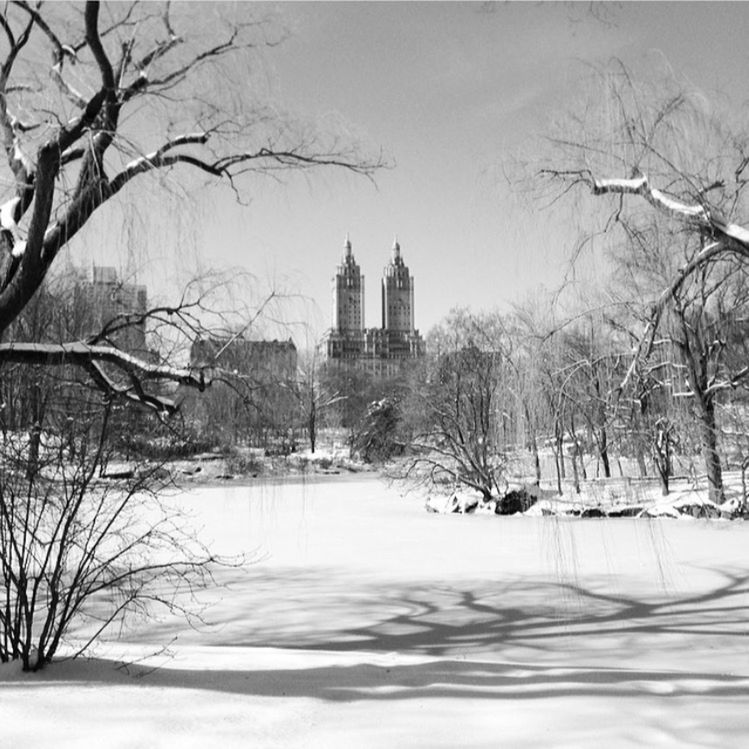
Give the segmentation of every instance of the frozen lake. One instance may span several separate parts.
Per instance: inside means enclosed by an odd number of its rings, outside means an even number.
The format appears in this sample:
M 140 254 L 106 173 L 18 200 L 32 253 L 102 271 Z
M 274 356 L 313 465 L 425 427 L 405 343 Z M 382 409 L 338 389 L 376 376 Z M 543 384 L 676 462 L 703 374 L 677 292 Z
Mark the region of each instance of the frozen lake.
M 105 745 L 303 747 L 463 747 L 738 746 L 749 741 L 749 635 L 749 525 L 740 522 L 613 519 L 598 520 L 440 515 L 425 513 L 422 500 L 400 494 L 373 477 L 339 477 L 322 482 L 199 489 L 178 499 L 193 513 L 202 536 L 218 554 L 254 554 L 252 565 L 218 572 L 217 585 L 202 596 L 206 623 L 193 629 L 172 618 L 139 624 L 112 648 L 149 654 L 170 641 L 172 656 L 157 658 L 159 669 L 138 678 L 112 670 L 107 660 L 60 666 L 46 674 L 0 682 L 0 737 L 22 740 L 11 728 L 34 706 L 35 729 L 23 738 L 26 746 L 78 746 L 82 725 L 93 734 L 107 726 Z M 87 715 L 106 716 L 77 721 L 84 703 Z
M 238 592 L 248 597 L 241 623 L 248 644 L 340 649 L 343 638 L 367 648 L 436 653 L 458 648 L 462 654 L 478 653 L 500 657 L 567 658 L 573 651 L 598 660 L 633 659 L 650 639 L 660 658 L 666 658 L 668 634 L 676 627 L 695 632 L 689 644 L 693 655 L 704 648 L 707 659 L 715 655 L 703 622 L 672 623 L 681 618 L 707 616 L 716 637 L 729 626 L 724 614 L 735 607 L 742 577 L 749 569 L 749 527 L 743 523 L 625 519 L 571 519 L 437 515 L 425 512 L 422 500 L 414 495 L 403 496 L 376 478 L 343 478 L 328 482 L 201 490 L 187 499 L 203 527 L 203 538 L 214 539 L 211 548 L 222 553 L 250 552 L 258 560 L 240 573 L 230 573 L 232 592 L 228 606 L 235 615 Z M 214 610 L 207 618 L 222 625 L 223 632 L 236 623 Z M 639 632 L 638 648 L 630 649 L 624 635 Z

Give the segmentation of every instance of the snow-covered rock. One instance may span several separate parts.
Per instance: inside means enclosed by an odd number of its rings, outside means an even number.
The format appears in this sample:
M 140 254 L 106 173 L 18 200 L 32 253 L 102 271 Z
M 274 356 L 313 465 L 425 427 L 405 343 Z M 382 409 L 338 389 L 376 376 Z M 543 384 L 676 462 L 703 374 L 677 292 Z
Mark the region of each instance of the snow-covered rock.
M 720 506 L 722 517 L 733 519 L 743 517 L 746 509 L 743 502 L 739 497 L 729 499 Z
M 493 499 L 492 500 L 481 502 L 478 505 L 475 510 L 475 514 L 484 514 L 493 515 L 498 513 L 498 504 L 497 500 Z
M 723 516 L 721 507 L 704 496 L 691 492 L 685 495 L 666 498 L 642 510 L 639 516 L 644 517 L 699 518 L 716 519 Z
M 428 512 L 444 514 L 469 514 L 475 512 L 479 506 L 480 502 L 477 496 L 473 494 L 455 492 L 448 495 L 436 496 L 431 495 L 426 498 L 425 506 Z
M 514 514 L 523 513 L 536 504 L 539 496 L 538 487 L 524 485 L 517 488 L 512 488 L 502 497 L 497 502 L 497 514 L 509 515 Z

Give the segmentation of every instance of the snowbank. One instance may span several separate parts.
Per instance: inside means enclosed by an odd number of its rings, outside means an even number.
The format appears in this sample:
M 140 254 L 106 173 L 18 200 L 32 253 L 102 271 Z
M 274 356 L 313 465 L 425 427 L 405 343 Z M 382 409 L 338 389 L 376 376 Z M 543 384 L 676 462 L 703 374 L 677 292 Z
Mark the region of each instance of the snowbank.
M 570 516 L 585 518 L 618 517 L 729 519 L 742 519 L 747 512 L 741 494 L 740 473 L 725 473 L 726 502 L 719 506 L 709 499 L 706 486 L 696 486 L 688 480 L 675 481 L 671 494 L 663 498 L 658 481 L 635 481 L 628 479 L 596 480 L 582 482 L 579 494 L 568 487 L 561 496 L 555 489 L 537 487 L 531 484 L 511 484 L 504 497 L 486 502 L 476 493 L 461 491 L 444 495 L 432 494 L 425 499 L 425 506 L 428 512 L 447 514 L 514 514 L 520 512 L 529 517 Z

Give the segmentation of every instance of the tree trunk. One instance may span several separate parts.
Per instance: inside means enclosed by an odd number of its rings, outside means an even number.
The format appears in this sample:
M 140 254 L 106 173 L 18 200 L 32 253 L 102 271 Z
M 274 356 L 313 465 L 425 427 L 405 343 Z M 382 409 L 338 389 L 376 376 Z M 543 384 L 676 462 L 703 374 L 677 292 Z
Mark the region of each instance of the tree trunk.
M 314 454 L 316 446 L 316 407 L 313 401 L 310 406 L 308 421 L 308 428 L 310 447 L 311 453 Z
M 570 449 L 569 454 L 572 470 L 575 493 L 579 494 L 581 493 L 580 480 L 580 476 L 578 468 L 578 462 L 579 450 L 576 442 L 575 441 Z
M 539 452 L 535 432 L 529 437 L 528 446 L 532 454 L 536 486 L 540 485 L 541 477 L 541 469 Z
M 39 456 L 41 441 L 42 429 L 45 407 L 45 400 L 37 379 L 32 386 L 29 393 L 30 399 L 30 408 L 31 422 L 28 434 L 29 441 L 28 446 L 26 469 L 27 478 L 31 480 L 37 473 L 39 466 Z
M 538 450 L 537 444 L 534 437 L 533 444 L 533 451 L 535 474 L 535 482 L 537 486 L 540 486 L 541 480 L 541 469 L 540 458 Z
M 661 485 L 661 492 L 662 496 L 668 496 L 670 489 L 669 483 L 670 475 L 668 460 L 663 461 L 663 456 L 659 453 L 654 456 L 654 463 Z
M 645 460 L 644 453 L 641 446 L 638 441 L 636 448 L 636 459 L 640 478 L 648 478 L 647 468 Z
M 699 426 L 702 450 L 708 484 L 709 499 L 721 505 L 725 499 L 721 464 L 717 446 L 717 435 L 714 400 L 699 393 L 697 399 Z
M 573 478 L 575 491 L 576 495 L 581 493 L 579 473 L 578 472 L 577 454 L 576 452 L 572 454 L 571 458 L 573 473 Z
M 558 421 L 555 425 L 555 436 L 556 454 L 558 455 L 559 471 L 562 480 L 566 478 L 566 471 L 563 441 L 563 430 Z
M 605 428 L 601 428 L 599 444 L 599 453 L 603 466 L 605 478 L 611 478 L 611 473 L 608 449 L 608 440 Z
M 36 474 L 39 464 L 39 454 L 41 438 L 41 427 L 39 423 L 35 422 L 28 431 L 28 448 L 26 468 L 26 475 L 29 480 L 33 479 Z
M 557 486 L 558 493 L 560 496 L 563 494 L 561 469 L 560 454 L 558 447 L 555 447 L 554 451 L 555 466 L 556 470 Z

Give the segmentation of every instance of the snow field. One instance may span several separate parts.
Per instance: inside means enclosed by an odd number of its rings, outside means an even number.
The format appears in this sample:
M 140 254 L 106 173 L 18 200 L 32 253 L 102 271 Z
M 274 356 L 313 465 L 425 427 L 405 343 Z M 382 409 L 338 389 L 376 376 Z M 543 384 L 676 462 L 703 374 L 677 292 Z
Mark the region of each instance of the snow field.
M 169 617 L 131 623 L 122 640 L 103 643 L 94 660 L 61 663 L 40 674 L 21 675 L 14 665 L 0 668 L 0 746 L 101 747 L 530 747 L 739 746 L 748 741 L 749 643 L 749 525 L 740 521 L 538 518 L 426 514 L 421 498 L 403 497 L 372 477 L 331 481 L 198 490 L 174 500 L 194 512 L 194 522 L 217 553 L 249 552 L 256 561 L 242 568 L 219 570 L 216 585 L 202 594 L 205 623 L 193 628 Z M 120 661 L 139 662 L 117 670 Z

